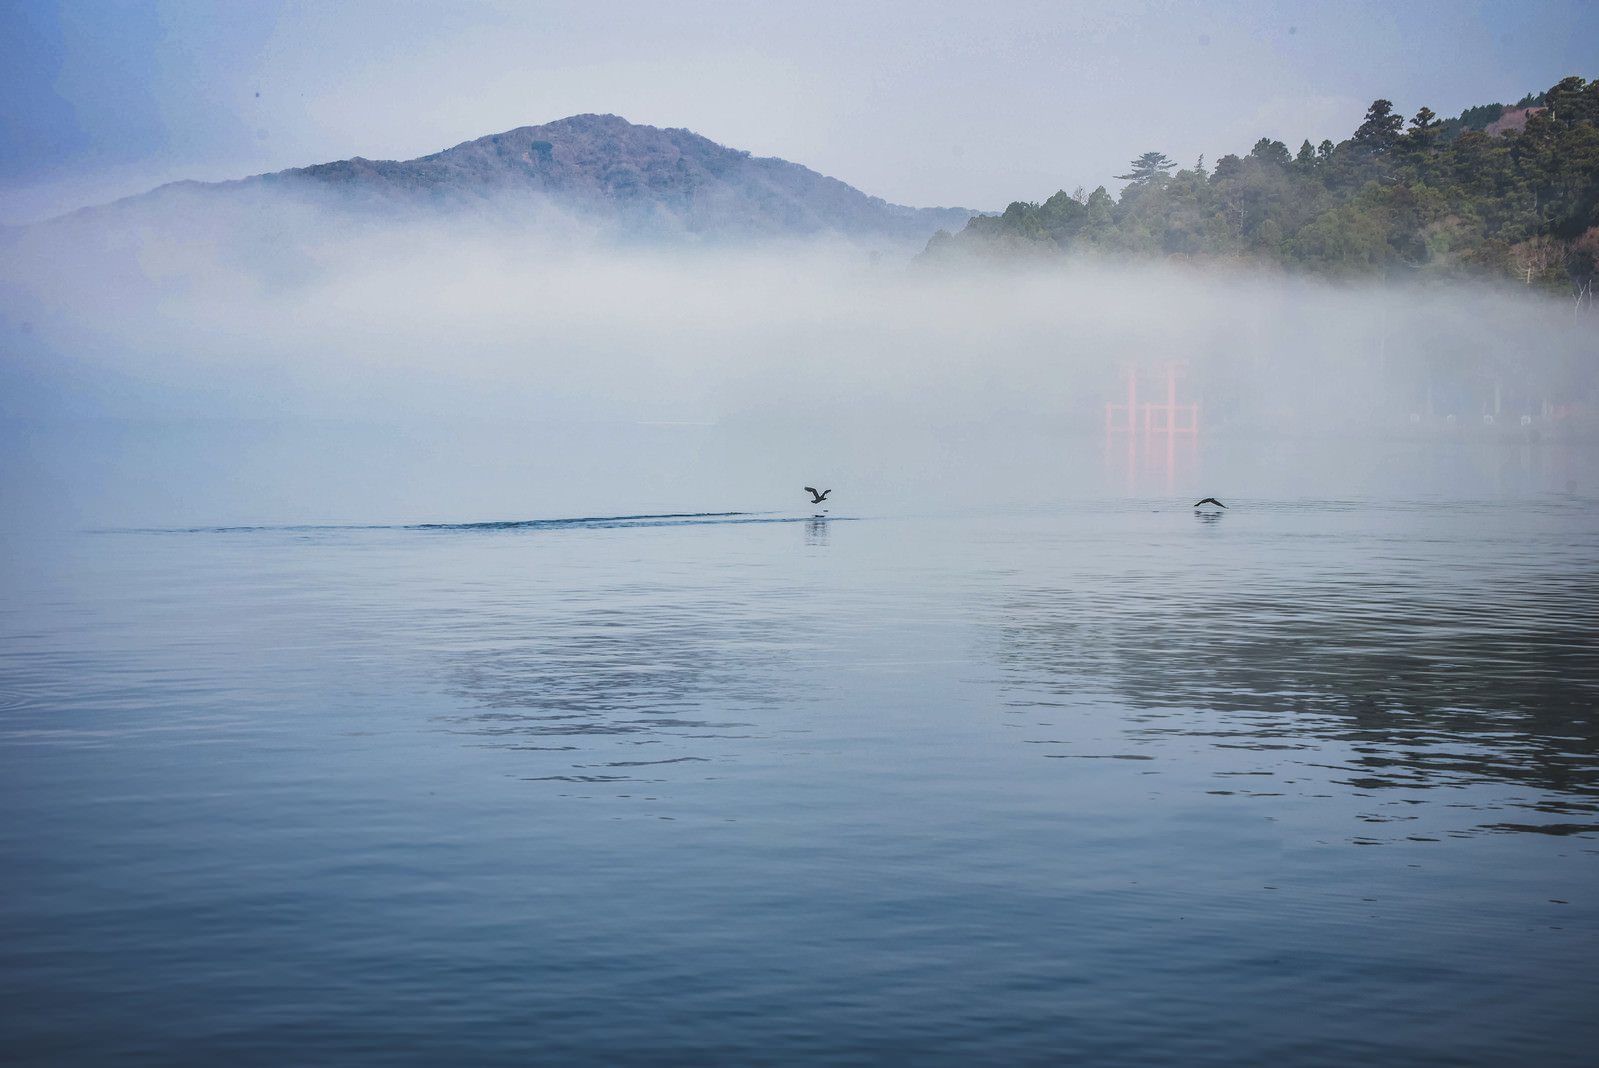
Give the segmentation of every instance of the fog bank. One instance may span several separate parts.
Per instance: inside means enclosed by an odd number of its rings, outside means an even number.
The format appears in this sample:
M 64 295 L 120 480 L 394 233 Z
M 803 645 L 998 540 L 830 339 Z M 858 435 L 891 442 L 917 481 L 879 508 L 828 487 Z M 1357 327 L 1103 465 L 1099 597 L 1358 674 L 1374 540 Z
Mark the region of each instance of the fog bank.
M 225 218 L 199 212 L 91 213 L 9 235 L 0 258 L 0 404 L 12 505 L 91 522 L 387 521 L 519 518 L 587 511 L 798 508 L 793 489 L 815 478 L 852 487 L 838 498 L 860 512 L 950 499 L 938 486 L 958 477 L 966 502 L 1029 502 L 1094 491 L 1181 492 L 1231 476 L 1215 465 L 1229 454 L 1258 475 L 1278 456 L 1314 457 L 1324 485 L 1357 485 L 1336 462 L 1393 437 L 1473 447 L 1549 447 L 1590 434 L 1595 365 L 1591 316 L 1507 290 L 1337 287 L 1294 279 L 1099 262 L 1004 270 L 931 270 L 840 241 L 715 247 L 602 244 L 577 219 L 496 213 L 399 221 L 338 215 L 298 202 L 254 205 Z M 1105 403 L 1125 403 L 1129 368 L 1140 372 L 1141 400 L 1164 401 L 1166 366 L 1175 364 L 1180 403 L 1200 405 L 1202 464 L 1189 463 L 1146 486 L 1106 480 Z

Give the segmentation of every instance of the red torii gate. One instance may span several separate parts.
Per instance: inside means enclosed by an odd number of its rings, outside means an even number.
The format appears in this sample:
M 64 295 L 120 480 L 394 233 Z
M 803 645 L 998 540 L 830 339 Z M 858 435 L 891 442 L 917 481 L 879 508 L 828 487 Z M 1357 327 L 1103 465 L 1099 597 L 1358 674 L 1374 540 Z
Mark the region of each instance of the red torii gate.
M 1178 404 L 1176 383 L 1179 363 L 1166 363 L 1167 400 L 1164 404 L 1146 402 L 1140 407 L 1138 400 L 1139 369 L 1134 366 L 1127 370 L 1128 395 L 1127 404 L 1105 403 L 1105 428 L 1107 435 L 1119 432 L 1131 433 L 1138 429 L 1139 415 L 1142 414 L 1142 428 L 1146 434 L 1159 433 L 1173 434 L 1180 433 L 1197 434 L 1199 423 L 1199 404 Z
M 1111 440 L 1117 434 L 1127 434 L 1127 472 L 1129 491 L 1135 485 L 1140 451 L 1146 468 L 1155 455 L 1151 447 L 1153 435 L 1163 435 L 1165 443 L 1164 472 L 1167 492 L 1173 489 L 1178 460 L 1177 443 L 1178 435 L 1187 435 L 1189 444 L 1185 452 L 1197 456 L 1199 404 L 1179 404 L 1177 400 L 1177 376 L 1180 364 L 1176 361 L 1165 364 L 1166 403 L 1144 402 L 1141 406 L 1138 399 L 1139 369 L 1136 365 L 1127 368 L 1127 402 L 1123 404 L 1110 402 L 1105 404 L 1106 457 L 1109 462 Z M 1144 445 L 1141 451 L 1135 433 L 1140 428 L 1141 417 Z

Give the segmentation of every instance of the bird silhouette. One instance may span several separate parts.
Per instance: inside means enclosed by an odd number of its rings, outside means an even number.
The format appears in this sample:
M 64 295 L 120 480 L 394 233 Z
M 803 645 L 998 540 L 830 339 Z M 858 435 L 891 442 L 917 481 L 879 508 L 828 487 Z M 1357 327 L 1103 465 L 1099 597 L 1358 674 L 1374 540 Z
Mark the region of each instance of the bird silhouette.
M 1193 507 L 1197 508 L 1207 504 L 1212 504 L 1222 508 L 1228 507 L 1213 497 L 1207 497 L 1197 502 Z
M 831 492 L 831 489 L 819 492 L 815 488 L 807 486 L 803 488 L 808 492 L 812 494 L 813 498 L 810 503 L 814 504 L 818 504 L 824 501 Z

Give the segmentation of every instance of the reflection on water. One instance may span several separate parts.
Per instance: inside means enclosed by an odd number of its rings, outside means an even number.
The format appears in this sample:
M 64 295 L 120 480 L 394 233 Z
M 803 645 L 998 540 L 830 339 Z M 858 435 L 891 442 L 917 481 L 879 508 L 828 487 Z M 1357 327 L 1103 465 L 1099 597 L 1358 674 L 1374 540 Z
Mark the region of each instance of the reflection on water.
M 1312 510 L 1326 521 L 1239 546 L 1211 541 L 1179 576 L 1159 566 L 1111 573 L 1080 571 L 1071 585 L 1014 590 L 999 613 L 996 648 L 1017 706 L 1072 704 L 1102 696 L 1123 707 L 1121 732 L 1129 745 L 1157 750 L 1189 737 L 1217 748 L 1279 754 L 1259 776 L 1289 776 L 1357 792 L 1404 792 L 1410 805 L 1426 804 L 1415 793 L 1497 783 L 1501 790 L 1471 818 L 1477 828 L 1565 834 L 1599 832 L 1599 584 L 1592 579 L 1593 536 L 1557 530 L 1540 546 L 1524 519 L 1508 509 L 1450 509 L 1379 536 L 1336 519 L 1355 517 L 1355 506 L 1331 504 Z M 1244 534 L 1245 514 L 1199 513 L 1206 535 Z M 1476 554 L 1465 547 L 1479 537 L 1486 542 Z
M 635 769 L 709 760 L 703 740 L 748 738 L 752 723 L 724 717 L 730 711 L 768 708 L 793 699 L 777 677 L 806 625 L 798 613 L 788 613 L 781 621 L 761 617 L 727 598 L 646 583 L 621 588 L 591 589 L 546 603 L 534 599 L 506 601 L 494 614 L 472 618 L 469 650 L 452 654 L 452 692 L 467 703 L 464 711 L 436 718 L 448 732 L 477 738 L 476 744 L 535 753 L 564 754 L 539 762 L 544 771 L 524 778 L 592 782 L 633 780 L 649 773 Z M 724 715 L 713 720 L 696 715 L 711 703 Z M 649 758 L 638 755 L 642 746 L 660 746 Z

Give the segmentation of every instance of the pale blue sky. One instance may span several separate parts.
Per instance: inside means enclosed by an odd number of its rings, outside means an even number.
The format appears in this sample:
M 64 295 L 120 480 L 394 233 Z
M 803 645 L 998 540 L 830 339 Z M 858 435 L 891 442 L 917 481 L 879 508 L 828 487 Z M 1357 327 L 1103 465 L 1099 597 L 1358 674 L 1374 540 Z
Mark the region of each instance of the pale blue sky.
M 1281 0 L 1269 3 L 1094 0 L 1079 2 L 772 3 L 440 0 L 227 0 L 0 0 L 0 221 L 25 221 L 188 177 L 213 180 L 352 156 L 410 158 L 492 132 L 587 111 L 614 112 L 636 122 L 686 127 L 727 145 L 794 160 L 896 202 L 992 208 L 1079 185 L 1109 184 L 1131 156 L 1155 148 L 1182 160 L 1244 151 L 1262 134 L 1297 143 L 1348 136 L 1373 98 L 1390 97 L 1407 116 L 1424 104 L 1443 114 L 1545 88 L 1567 73 L 1599 77 L 1599 4 L 1585 0 Z

